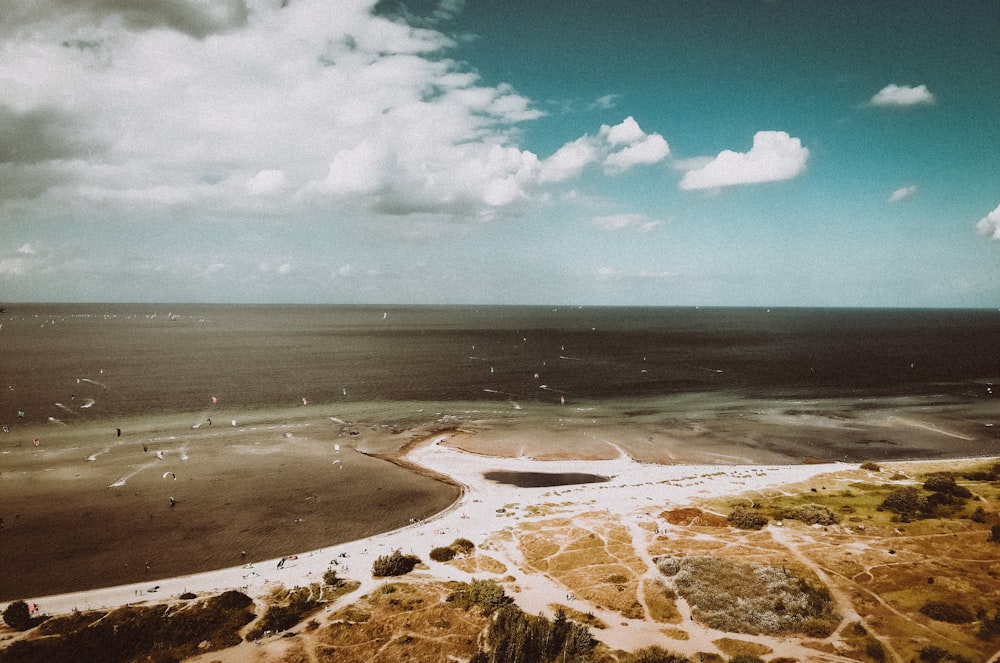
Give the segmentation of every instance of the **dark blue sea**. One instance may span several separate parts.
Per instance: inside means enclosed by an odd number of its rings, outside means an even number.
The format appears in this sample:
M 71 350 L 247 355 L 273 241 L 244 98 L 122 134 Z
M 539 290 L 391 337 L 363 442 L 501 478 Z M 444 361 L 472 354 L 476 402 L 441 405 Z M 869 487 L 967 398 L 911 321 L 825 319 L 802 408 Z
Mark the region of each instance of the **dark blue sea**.
M 308 402 L 478 401 L 573 402 L 697 393 L 725 392 L 764 398 L 856 398 L 937 394 L 988 399 L 1000 375 L 1000 311 L 988 310 L 678 308 L 411 307 L 188 305 L 14 305 L 0 315 L 0 419 L 5 425 L 82 417 L 107 418 L 201 410 L 212 397 L 233 407 L 252 409 Z

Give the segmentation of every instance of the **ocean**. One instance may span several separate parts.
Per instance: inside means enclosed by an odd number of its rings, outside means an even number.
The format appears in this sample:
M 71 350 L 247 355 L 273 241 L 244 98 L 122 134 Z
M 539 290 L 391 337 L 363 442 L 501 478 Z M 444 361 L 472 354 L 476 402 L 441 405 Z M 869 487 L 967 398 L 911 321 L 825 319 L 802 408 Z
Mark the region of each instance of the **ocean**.
M 573 402 L 693 393 L 732 392 L 757 397 L 798 398 L 877 397 L 937 394 L 989 398 L 992 384 L 1000 381 L 1000 312 L 992 310 L 907 310 L 827 309 L 279 306 L 126 304 L 122 305 L 12 305 L 0 317 L 0 423 L 67 421 L 202 410 L 212 399 L 246 409 L 298 404 L 421 401 L 482 401 Z

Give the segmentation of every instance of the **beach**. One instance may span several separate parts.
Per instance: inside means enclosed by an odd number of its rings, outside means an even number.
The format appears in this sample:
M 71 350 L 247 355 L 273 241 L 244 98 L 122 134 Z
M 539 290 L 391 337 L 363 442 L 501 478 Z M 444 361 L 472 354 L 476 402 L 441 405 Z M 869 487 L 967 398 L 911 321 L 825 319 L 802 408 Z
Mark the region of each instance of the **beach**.
M 0 561 L 8 571 L 0 585 L 0 600 L 140 583 L 308 551 L 371 536 L 439 513 L 458 498 L 450 473 L 436 474 L 399 460 L 409 447 L 440 433 L 449 433 L 444 443 L 474 455 L 512 459 L 608 461 L 624 457 L 652 466 L 697 465 L 785 465 L 891 459 L 963 457 L 987 452 L 995 438 L 989 406 L 914 399 L 858 402 L 853 400 L 768 401 L 713 395 L 704 397 L 565 404 L 454 403 L 314 404 L 246 411 L 217 404 L 198 412 L 118 419 L 116 428 L 106 421 L 23 426 L 3 436 L 0 513 L 4 520 Z
M 482 542 L 518 519 L 519 510 L 547 502 L 567 504 L 567 512 L 604 511 L 625 517 L 642 512 L 646 507 L 685 504 L 695 498 L 765 489 L 771 486 L 797 482 L 844 467 L 839 464 L 760 466 L 670 465 L 640 463 L 626 456 L 604 460 L 538 460 L 530 457 L 502 458 L 467 452 L 456 448 L 456 436 L 441 434 L 409 448 L 404 460 L 438 475 L 446 476 L 461 487 L 461 496 L 445 510 L 387 532 L 297 554 L 278 568 L 282 555 L 264 559 L 253 558 L 225 569 L 86 591 L 30 598 L 45 612 L 53 614 L 96 608 L 104 608 L 190 592 L 201 593 L 240 588 L 252 594 L 264 593 L 270 584 L 303 585 L 319 580 L 326 569 L 333 567 L 343 576 L 362 580 L 361 595 L 383 581 L 372 577 L 370 571 L 374 559 L 398 549 L 425 557 L 429 548 L 447 545 L 459 537 Z M 534 472 L 557 476 L 576 473 L 607 477 L 606 482 L 518 488 L 483 478 L 486 473 L 500 470 L 516 473 Z M 552 587 L 537 586 L 518 597 L 528 612 L 545 607 L 559 591 Z M 454 569 L 441 567 L 442 577 L 452 577 Z M 472 574 L 458 574 L 458 578 L 469 578 Z

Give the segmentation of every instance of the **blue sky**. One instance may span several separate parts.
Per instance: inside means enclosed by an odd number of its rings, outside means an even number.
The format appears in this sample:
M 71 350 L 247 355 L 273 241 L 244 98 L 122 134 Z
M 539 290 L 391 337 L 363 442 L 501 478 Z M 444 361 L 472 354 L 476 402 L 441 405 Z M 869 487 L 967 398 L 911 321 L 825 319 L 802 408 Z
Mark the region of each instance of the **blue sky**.
M 166 0 L 152 4 L 127 0 L 10 0 L 0 10 L 0 300 L 331 303 L 999 307 L 1000 282 L 1000 4 L 996 2 L 599 1 Z

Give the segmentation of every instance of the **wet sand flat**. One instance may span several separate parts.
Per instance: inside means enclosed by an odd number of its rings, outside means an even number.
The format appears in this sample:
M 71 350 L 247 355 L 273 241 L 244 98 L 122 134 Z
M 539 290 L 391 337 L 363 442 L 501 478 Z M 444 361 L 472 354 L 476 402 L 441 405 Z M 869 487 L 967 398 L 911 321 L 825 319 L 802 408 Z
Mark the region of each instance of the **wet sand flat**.
M 232 426 L 229 421 L 195 429 L 174 427 L 172 420 L 149 421 L 129 420 L 121 437 L 107 426 L 35 430 L 41 442 L 4 446 L 0 514 L 5 520 L 0 533 L 0 601 L 26 596 L 148 581 L 296 553 L 393 529 L 446 508 L 458 495 L 457 488 L 355 450 L 354 436 L 328 420 L 313 418 Z

